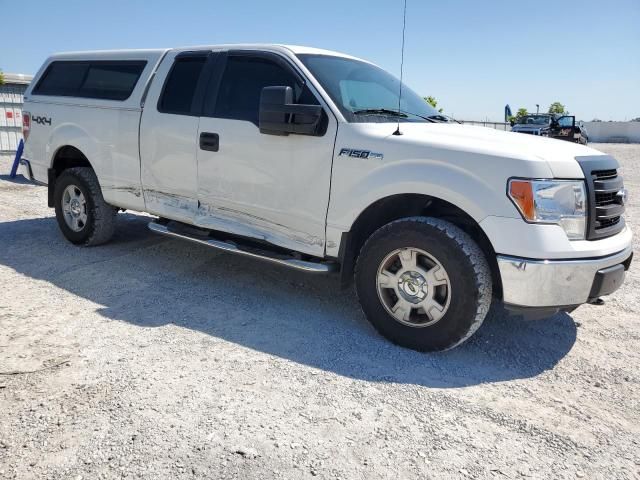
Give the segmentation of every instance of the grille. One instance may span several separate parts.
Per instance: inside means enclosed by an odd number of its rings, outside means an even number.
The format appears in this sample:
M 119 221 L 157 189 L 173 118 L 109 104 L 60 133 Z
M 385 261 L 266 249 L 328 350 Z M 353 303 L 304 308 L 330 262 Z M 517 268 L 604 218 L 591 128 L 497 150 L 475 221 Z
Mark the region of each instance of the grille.
M 622 177 L 619 177 L 616 169 L 593 171 L 592 175 L 594 195 L 594 206 L 593 211 L 594 215 L 594 219 L 593 227 L 598 237 L 615 234 L 619 229 L 615 227 L 621 223 L 621 218 L 624 211 L 624 206 L 621 199 L 617 194 L 623 186 Z
M 596 196 L 596 206 L 602 206 L 611 204 L 616 203 L 616 193 L 612 192 L 604 192 L 602 193 L 597 193 Z
M 617 177 L 617 170 L 615 169 L 611 169 L 609 170 L 605 170 L 593 172 L 593 175 L 595 180 L 608 179 Z
M 619 216 L 612 218 L 608 219 L 604 219 L 597 221 L 596 228 L 597 229 L 601 229 L 605 228 L 610 227 L 619 223 L 620 221 L 620 216 Z

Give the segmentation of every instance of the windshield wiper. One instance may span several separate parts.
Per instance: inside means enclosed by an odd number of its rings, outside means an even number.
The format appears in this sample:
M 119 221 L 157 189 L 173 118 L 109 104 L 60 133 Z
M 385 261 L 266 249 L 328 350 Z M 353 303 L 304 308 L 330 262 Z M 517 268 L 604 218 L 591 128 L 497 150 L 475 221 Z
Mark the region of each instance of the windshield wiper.
M 402 118 L 406 118 L 410 115 L 417 117 L 430 122 L 439 123 L 447 123 L 452 121 L 454 122 L 461 123 L 456 120 L 443 114 L 434 114 L 426 116 L 410 112 L 403 112 L 401 111 L 383 108 L 371 108 L 367 109 L 354 110 L 352 113 L 358 115 L 382 115 Z
M 384 108 L 371 108 L 369 109 L 362 109 L 353 111 L 352 113 L 358 115 L 378 115 L 393 116 L 407 119 L 408 115 L 397 110 L 393 110 Z

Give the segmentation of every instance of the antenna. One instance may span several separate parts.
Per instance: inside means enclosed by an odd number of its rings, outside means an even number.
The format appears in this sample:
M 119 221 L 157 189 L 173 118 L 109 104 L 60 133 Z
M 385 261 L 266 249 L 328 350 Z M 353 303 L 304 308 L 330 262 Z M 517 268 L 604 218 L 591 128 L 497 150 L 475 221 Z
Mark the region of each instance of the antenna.
M 393 135 L 398 136 L 403 134 L 400 130 L 401 101 L 402 94 L 403 78 L 404 51 L 405 47 L 405 40 L 406 20 L 407 0 L 404 0 L 403 22 L 402 39 L 401 61 L 400 76 L 399 96 L 398 103 L 398 115 L 397 128 Z

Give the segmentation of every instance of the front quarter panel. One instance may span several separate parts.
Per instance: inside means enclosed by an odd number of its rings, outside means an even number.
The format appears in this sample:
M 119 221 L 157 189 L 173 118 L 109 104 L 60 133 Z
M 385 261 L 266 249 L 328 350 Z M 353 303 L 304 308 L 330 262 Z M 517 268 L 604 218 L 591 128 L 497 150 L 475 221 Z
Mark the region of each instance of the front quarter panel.
M 331 198 L 328 216 L 328 229 L 328 245 L 339 244 L 341 232 L 349 231 L 360 213 L 376 201 L 392 195 L 403 194 L 424 194 L 439 198 L 455 205 L 467 213 L 479 223 L 489 215 L 513 218 L 521 217 L 506 195 L 506 186 L 508 178 L 515 175 L 543 178 L 551 175 L 547 162 L 526 159 L 511 158 L 481 148 L 472 148 L 468 145 L 449 144 L 429 134 L 428 125 L 421 124 L 422 129 L 420 139 L 414 134 L 416 127 L 402 127 L 406 134 L 399 136 L 393 135 L 396 126 L 389 124 L 344 124 L 340 125 L 336 143 Z M 382 158 L 373 154 L 364 159 L 340 153 L 344 149 L 363 150 L 381 154 Z

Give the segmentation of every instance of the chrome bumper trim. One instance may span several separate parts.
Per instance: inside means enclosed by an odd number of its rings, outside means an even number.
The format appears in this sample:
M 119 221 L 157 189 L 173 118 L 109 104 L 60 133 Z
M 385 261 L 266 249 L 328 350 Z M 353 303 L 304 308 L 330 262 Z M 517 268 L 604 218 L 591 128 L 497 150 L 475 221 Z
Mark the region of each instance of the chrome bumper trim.
M 631 255 L 633 250 L 630 244 L 625 250 L 609 256 L 590 259 L 560 260 L 542 260 L 528 259 L 503 255 L 498 255 L 497 259 L 503 287 L 503 301 L 508 304 L 527 307 L 548 307 L 577 305 L 585 303 L 589 300 L 589 296 L 596 274 L 599 270 L 625 262 Z

